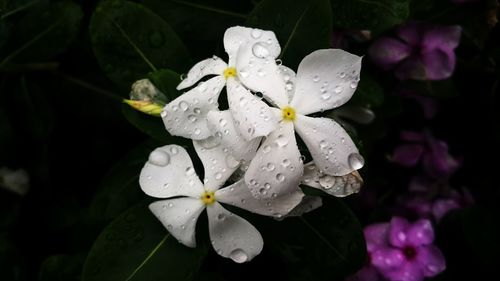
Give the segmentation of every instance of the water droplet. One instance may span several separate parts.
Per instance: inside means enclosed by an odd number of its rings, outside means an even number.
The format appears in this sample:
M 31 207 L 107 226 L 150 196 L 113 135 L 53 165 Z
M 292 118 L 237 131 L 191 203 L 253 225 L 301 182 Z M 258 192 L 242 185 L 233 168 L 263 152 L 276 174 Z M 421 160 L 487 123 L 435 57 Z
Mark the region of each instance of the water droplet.
M 179 102 L 179 107 L 184 111 L 186 111 L 189 107 L 188 103 L 184 101 L 180 101 L 182 102 Z
M 225 126 L 227 125 L 227 121 L 225 119 L 221 118 L 219 121 L 220 126 L 224 127 Z
M 348 162 L 351 168 L 355 170 L 357 170 L 361 169 L 364 165 L 364 159 L 360 154 L 356 153 L 351 153 L 348 157 Z
M 247 261 L 248 259 L 248 255 L 241 249 L 236 249 L 232 251 L 229 256 L 231 259 L 237 263 L 242 263 Z
M 266 167 L 268 171 L 271 171 L 275 170 L 275 165 L 272 163 L 267 163 L 267 166 Z
M 260 188 L 259 191 L 260 194 L 265 195 L 267 194 L 267 192 L 266 188 Z
M 242 68 L 238 73 L 238 75 L 242 77 L 243 78 L 247 78 L 249 75 L 249 73 L 247 69 L 246 68 Z
M 226 218 L 226 215 L 222 213 L 220 213 L 219 215 L 218 213 L 217 219 L 222 221 L 223 220 Z
M 199 135 L 201 132 L 202 131 L 198 128 L 195 128 L 194 133 L 195 135 Z
M 276 180 L 279 182 L 283 182 L 285 178 L 286 177 L 282 174 L 278 173 L 276 176 Z
M 266 145 L 262 148 L 264 153 L 266 153 L 270 152 L 271 148 L 269 145 Z
M 233 169 L 237 167 L 241 163 L 235 159 L 232 155 L 228 154 L 225 158 L 226 164 L 229 168 Z
M 282 64 L 282 60 L 280 59 L 276 59 L 275 61 L 278 66 L 281 66 Z
M 278 136 L 275 141 L 278 146 L 283 147 L 287 145 L 288 143 L 288 138 L 285 136 L 281 134 L 279 135 Z
M 194 168 L 192 167 L 188 167 L 185 172 L 187 176 L 190 176 L 194 174 L 195 172 Z
M 269 51 L 265 45 L 261 42 L 256 42 L 252 47 L 252 52 L 256 57 L 261 58 L 265 58 L 269 55 Z
M 357 81 L 353 81 L 350 83 L 350 87 L 353 89 L 355 89 L 357 87 L 358 83 Z
M 265 183 L 264 185 L 265 189 L 269 190 L 271 187 L 272 186 L 268 183 Z
M 323 100 L 328 100 L 331 96 L 332 95 L 328 92 L 326 92 L 321 95 L 321 96 Z
M 201 109 L 199 108 L 194 108 L 193 111 L 195 114 L 200 114 L 201 113 Z
M 251 36 L 255 39 L 256 39 L 260 38 L 262 34 L 262 30 L 258 29 L 253 29 L 251 33 Z
M 258 69 L 257 71 L 257 75 L 260 77 L 264 77 L 266 74 L 265 70 L 261 69 Z
M 287 167 L 291 164 L 291 163 L 289 159 L 284 159 L 282 162 L 282 166 L 286 168 Z
M 294 88 L 294 84 L 290 81 L 289 81 L 285 83 L 285 87 L 287 91 L 292 91 Z
M 189 121 L 193 123 L 197 121 L 197 118 L 193 115 L 189 115 L 188 118 Z
M 319 82 L 320 78 L 319 75 L 315 75 L 313 78 L 313 82 Z
M 222 178 L 222 174 L 220 173 L 216 173 L 215 176 L 216 179 L 219 180 Z
M 346 76 L 345 72 L 340 72 L 339 75 L 340 78 L 345 78 Z
M 172 155 L 176 155 L 178 153 L 178 149 L 176 147 L 172 147 L 171 146 L 170 151 L 172 154 Z
M 168 153 L 160 149 L 155 149 L 149 156 L 149 157 L 148 161 L 152 164 L 158 166 L 163 166 L 161 167 L 168 165 L 170 162 L 170 157 Z
M 162 111 L 160 114 L 160 115 L 162 118 L 166 118 L 167 116 L 167 112 L 166 111 Z
M 328 142 L 326 140 L 322 140 L 322 142 L 321 140 L 319 144 L 320 148 L 320 149 L 324 149 L 328 146 Z
M 320 177 L 319 182 L 321 186 L 325 189 L 329 189 L 333 187 L 334 186 L 336 181 L 335 177 L 334 177 L 327 175 L 323 175 L 325 176 Z
M 168 207 L 171 208 L 175 205 L 171 202 L 169 204 L 168 202 Z
M 200 145 L 204 148 L 207 149 L 211 149 L 216 147 L 219 146 L 220 142 L 219 132 L 217 132 L 216 131 L 215 136 L 211 136 L 203 140 L 199 141 Z
M 339 85 L 340 86 L 337 86 L 334 88 L 334 92 L 338 94 L 342 92 L 343 91 L 343 87 Z

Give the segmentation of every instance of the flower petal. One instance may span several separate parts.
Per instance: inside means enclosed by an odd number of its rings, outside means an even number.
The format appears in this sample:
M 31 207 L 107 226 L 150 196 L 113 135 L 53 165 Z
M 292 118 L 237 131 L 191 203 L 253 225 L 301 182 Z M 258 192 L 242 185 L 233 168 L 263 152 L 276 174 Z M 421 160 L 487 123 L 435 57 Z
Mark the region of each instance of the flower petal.
M 460 26 L 434 26 L 427 29 L 423 36 L 422 44 L 425 49 L 434 49 L 438 48 L 444 50 L 452 50 L 456 48 L 459 44 L 462 30 Z
M 343 176 L 332 176 L 322 173 L 316 166 L 313 161 L 304 166 L 304 174 L 301 183 L 305 185 L 313 187 L 321 190 L 331 195 L 338 197 L 343 197 L 359 192 L 360 189 L 363 183 L 363 181 L 361 177 L 357 171 L 351 173 Z
M 414 22 L 409 22 L 399 27 L 397 31 L 398 36 L 402 39 L 413 48 L 419 47 L 419 45 L 422 39 L 422 34 L 425 28 L 422 24 Z
M 431 244 L 434 240 L 434 231 L 432 225 L 430 221 L 426 219 L 420 219 L 412 224 L 408 229 L 407 233 L 409 242 L 414 246 L 418 246 Z
M 295 129 L 308 148 L 315 163 L 321 171 L 326 174 L 336 176 L 343 176 L 361 168 L 364 164 L 364 161 L 358 150 L 348 134 L 340 125 L 331 119 L 325 118 L 313 118 L 301 115 L 297 115 L 295 123 Z
M 290 104 L 299 113 L 305 115 L 338 107 L 347 102 L 351 97 L 357 87 L 359 79 L 362 58 L 339 49 L 324 49 L 315 51 L 304 58 L 300 64 L 297 73 L 294 97 Z
M 393 67 L 411 54 L 412 50 L 410 47 L 399 40 L 391 38 L 381 38 L 374 43 L 373 43 L 369 49 L 369 53 L 372 60 L 384 70 L 388 70 Z
M 212 131 L 222 147 L 227 149 L 229 154 L 226 158 L 229 166 L 234 166 L 241 160 L 250 161 L 254 156 L 262 138 L 255 138 L 250 141 L 245 140 L 235 126 L 235 124 L 231 111 L 227 110 L 225 111 L 211 111 L 207 116 L 208 124 L 211 131 Z
M 399 217 L 393 217 L 391 220 L 389 228 L 389 236 L 388 236 L 390 244 L 396 247 L 403 248 L 408 245 L 408 235 L 407 231 L 410 226 L 407 220 L 403 218 Z
M 400 267 L 404 264 L 405 260 L 406 260 L 404 255 L 400 249 L 387 247 L 385 248 L 380 248 L 376 250 L 371 253 L 371 263 L 381 271 L 384 271 Z
M 257 43 L 261 43 L 265 50 L 256 48 L 256 51 L 259 58 L 266 57 L 277 58 L 281 51 L 279 43 L 275 35 L 272 31 L 268 31 L 238 26 L 235 26 L 227 29 L 224 35 L 224 47 L 229 56 L 229 65 L 234 67 L 237 54 L 240 47 L 246 45 L 253 46 Z
M 399 146 L 395 148 L 394 153 L 393 151 L 392 161 L 400 165 L 407 167 L 412 167 L 417 165 L 424 151 L 424 147 L 420 144 L 405 144 Z
M 427 277 L 432 277 L 440 273 L 446 269 L 446 262 L 444 257 L 441 251 L 436 247 L 432 245 L 419 248 L 417 252 L 417 259 L 418 263 L 422 266 L 423 275 Z
M 292 122 L 283 121 L 279 123 L 279 127 L 268 136 L 251 162 L 245 176 L 245 180 L 253 195 L 257 198 L 271 198 L 274 196 L 280 196 L 299 189 L 299 183 L 303 173 L 303 164 L 300 158 L 301 155 L 297 146 Z
M 301 202 L 286 215 L 286 217 L 294 217 L 301 216 L 314 210 L 317 209 L 322 206 L 322 198 L 318 196 L 311 196 L 307 195 L 303 197 Z
M 238 207 L 257 214 L 279 218 L 281 218 L 288 214 L 301 202 L 304 195 L 300 189 L 293 192 L 284 194 L 281 196 L 272 197 L 272 199 L 256 199 L 250 191 L 244 180 L 242 179 L 234 184 L 219 190 L 215 194 L 217 201 Z
M 418 264 L 410 262 L 406 262 L 403 266 L 390 270 L 380 270 L 379 272 L 385 277 L 389 280 L 406 281 L 423 281 L 424 278 L 422 270 Z
M 296 73 L 291 69 L 283 65 L 278 66 L 278 71 L 284 83 L 288 99 L 288 103 L 291 101 L 295 92 L 296 78 Z
M 422 61 L 425 68 L 425 80 L 440 80 L 448 78 L 452 75 L 455 67 L 456 61 L 455 54 L 453 50 L 447 50 L 436 49 L 428 51 L 422 53 Z
M 272 113 L 270 107 L 265 103 L 254 95 L 233 78 L 229 78 L 227 81 L 227 87 L 229 108 L 235 122 L 235 125 L 238 129 L 240 133 L 247 141 L 257 137 L 266 136 L 277 127 L 277 122 L 275 117 Z
M 368 252 L 372 252 L 380 247 L 388 247 L 388 241 L 387 236 L 389 227 L 389 223 L 377 223 L 379 224 L 374 224 L 367 226 L 364 230 L 364 234 L 367 245 Z
M 279 107 L 284 106 L 288 104 L 288 98 L 285 86 L 285 83 L 280 75 L 278 66 L 275 61 L 275 59 L 267 49 L 268 47 L 266 42 L 258 42 L 252 45 L 248 44 L 241 45 L 237 55 L 236 66 L 238 77 L 242 84 L 254 92 L 261 92 L 270 102 Z M 259 54 L 267 54 L 264 56 L 259 56 Z
M 217 110 L 218 106 L 217 100 L 225 82 L 223 77 L 218 76 L 199 84 L 194 88 L 180 96 L 173 101 L 166 105 L 161 114 L 164 123 L 167 130 L 170 134 L 187 138 L 199 140 L 204 139 L 212 135 L 208 127 L 206 116 L 209 111 Z
M 239 161 L 233 161 L 234 159 L 220 144 L 211 140 L 212 137 L 207 140 L 193 141 L 193 144 L 198 156 L 203 163 L 204 171 L 204 189 L 210 191 L 216 191 L 221 187 L 239 166 Z M 227 157 L 231 157 L 228 160 Z
M 191 68 L 187 74 L 186 78 L 183 79 L 177 87 L 177 90 L 180 90 L 189 87 L 193 85 L 205 76 L 210 75 L 222 75 L 224 71 L 227 67 L 227 64 L 222 60 L 216 56 L 201 61 L 196 64 Z
M 212 245 L 218 254 L 224 257 L 228 257 L 238 263 L 248 262 L 261 252 L 263 245 L 263 240 L 261 235 L 256 228 L 244 219 L 224 209 L 219 203 L 215 202 L 207 207 L 208 218 L 209 222 L 209 232 Z
M 189 247 L 196 247 L 195 231 L 197 220 L 200 214 L 206 207 L 200 199 L 185 197 L 181 198 L 177 198 L 159 201 L 157 201 L 149 205 L 149 208 L 153 213 L 161 222 L 168 231 L 181 243 Z
M 162 147 L 157 148 L 150 154 L 149 159 L 146 163 L 141 172 L 139 180 L 140 185 L 143 191 L 150 196 L 160 198 L 165 198 L 177 196 L 188 196 L 197 198 L 203 191 L 203 185 L 197 176 L 190 158 L 185 149 L 177 145 L 167 145 Z

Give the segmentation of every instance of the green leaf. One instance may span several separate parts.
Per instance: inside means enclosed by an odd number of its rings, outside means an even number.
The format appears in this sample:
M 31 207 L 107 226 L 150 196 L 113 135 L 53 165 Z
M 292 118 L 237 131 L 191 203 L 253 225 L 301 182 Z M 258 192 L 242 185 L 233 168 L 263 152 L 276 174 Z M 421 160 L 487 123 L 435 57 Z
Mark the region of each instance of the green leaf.
M 50 59 L 59 54 L 68 48 L 75 38 L 78 32 L 83 15 L 81 8 L 77 4 L 67 1 L 63 1 L 38 6 L 32 9 L 16 23 L 10 33 L 11 39 L 7 49 L 11 51 L 0 63 L 0 67 L 14 59 L 17 62 L 25 62 L 42 61 Z
M 178 281 L 191 280 L 198 270 L 207 253 L 207 248 L 205 244 L 199 245 L 194 249 L 183 246 L 173 237 L 167 231 L 148 209 L 146 204 L 142 203 L 123 214 L 106 227 L 97 239 L 90 252 L 84 267 L 83 276 L 83 281 L 108 281 L 112 280 L 131 281 L 144 281 L 173 280 Z
M 101 186 L 90 207 L 91 216 L 100 220 L 108 220 L 113 219 L 123 212 L 143 199 L 144 195 L 139 185 L 139 175 L 142 168 L 147 160 L 150 153 L 155 148 L 161 145 L 153 141 L 147 141 L 125 155 L 107 174 L 102 181 Z
M 331 33 L 332 17 L 330 4 L 328 0 L 262 0 L 255 8 L 248 17 L 247 25 L 273 31 L 276 35 L 281 45 L 282 49 L 280 57 L 285 65 L 295 69 L 303 58 L 310 53 L 315 50 L 329 47 Z
M 148 74 L 148 79 L 150 79 L 153 84 L 165 95 L 165 100 L 163 100 L 164 104 L 165 104 L 173 100 L 183 93 L 179 91 L 175 88 L 181 81 L 179 74 L 169 69 L 161 69 L 159 70 Z
M 81 272 L 82 262 L 79 258 L 71 256 L 60 254 L 62 255 L 53 255 L 46 258 L 43 262 L 40 267 L 39 276 L 39 281 L 79 281 Z
M 161 118 L 145 114 L 138 111 L 124 104 L 122 107 L 122 112 L 127 120 L 134 126 L 144 133 L 156 140 L 161 142 L 165 144 L 180 144 L 188 142 L 187 140 L 182 138 L 171 136 L 167 131 L 165 127 Z
M 331 0 L 333 15 L 333 23 L 335 28 L 351 30 L 370 30 L 375 33 L 379 33 L 403 22 L 408 18 L 409 12 L 409 8 L 411 0 L 337 0 Z
M 132 2 L 117 0 L 103 1 L 96 9 L 91 19 L 89 30 L 94 52 L 101 67 L 114 82 L 123 89 L 129 89 L 134 81 L 145 77 L 147 73 L 162 68 L 183 69 L 190 64 L 190 58 L 184 45 L 169 25 L 153 12 L 141 5 Z
M 276 226 L 270 237 L 266 237 L 266 241 L 271 241 L 270 245 L 283 259 L 287 266 L 291 280 L 341 280 L 346 276 L 354 272 L 362 266 L 366 257 L 366 248 L 361 226 L 355 216 L 340 199 L 332 198 L 324 199 L 324 205 L 319 209 L 299 218 L 287 219 Z

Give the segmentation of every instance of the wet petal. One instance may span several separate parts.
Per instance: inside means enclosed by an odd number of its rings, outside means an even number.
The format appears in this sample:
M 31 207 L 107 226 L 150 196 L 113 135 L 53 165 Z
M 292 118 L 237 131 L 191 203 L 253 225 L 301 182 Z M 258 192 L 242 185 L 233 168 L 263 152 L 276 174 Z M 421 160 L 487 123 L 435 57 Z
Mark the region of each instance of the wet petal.
M 408 229 L 407 233 L 409 242 L 414 246 L 426 245 L 431 244 L 434 240 L 434 231 L 432 225 L 430 221 L 426 219 L 420 219 L 411 225 Z
M 389 230 L 389 240 L 390 244 L 396 247 L 403 248 L 408 245 L 409 239 L 407 231 L 410 226 L 407 220 L 403 218 L 399 217 L 393 217 L 391 220 Z
M 291 101 L 295 92 L 296 78 L 296 73 L 291 69 L 283 65 L 278 66 L 278 71 L 284 83 L 286 92 L 288 99 L 288 103 Z
M 359 192 L 360 189 L 363 183 L 363 181 L 361 177 L 357 171 L 351 173 L 343 176 L 332 176 L 322 173 L 316 166 L 313 161 L 304 166 L 304 174 L 301 183 L 305 185 L 313 187 L 321 190 L 331 195 L 338 197 L 343 197 Z
M 177 87 L 178 90 L 184 89 L 193 85 L 205 76 L 210 75 L 221 75 L 227 67 L 227 64 L 222 60 L 216 56 L 201 61 L 194 65 L 189 71 L 186 76 Z
M 224 35 L 224 47 L 229 56 L 229 65 L 234 67 L 236 58 L 239 47 L 247 45 L 253 47 L 256 43 L 260 43 L 266 49 L 256 48 L 257 57 L 260 58 L 270 57 L 274 59 L 277 58 L 281 50 L 279 43 L 275 35 L 272 31 L 268 31 L 238 26 L 235 26 L 227 29 Z
M 193 144 L 198 156 L 202 162 L 204 167 L 204 189 L 210 191 L 216 191 L 221 187 L 239 166 L 239 162 L 232 162 L 227 160 L 227 157 L 232 157 L 216 140 L 217 137 L 212 137 L 206 140 L 193 141 Z
M 211 111 L 207 116 L 209 127 L 214 134 L 216 140 L 219 141 L 223 149 L 227 149 L 228 154 L 225 159 L 230 167 L 235 166 L 242 160 L 249 161 L 254 157 L 261 140 L 261 138 L 255 138 L 249 141 L 246 140 L 239 132 L 235 126 L 235 124 L 231 111 L 227 110 L 225 111 Z
M 336 176 L 343 176 L 361 168 L 364 164 L 364 161 L 358 150 L 348 134 L 340 125 L 331 119 L 325 118 L 313 118 L 301 115 L 297 115 L 295 123 L 295 129 L 308 148 L 315 163 L 321 171 L 326 174 Z
M 271 199 L 256 199 L 250 191 L 244 180 L 240 180 L 234 184 L 219 190 L 215 194 L 217 201 L 238 207 L 257 214 L 279 218 L 283 217 L 289 213 L 301 202 L 304 195 L 300 189 L 298 189 L 293 192 L 284 194 L 280 196 L 272 196 Z
M 207 207 L 208 218 L 209 222 L 209 230 L 211 242 L 213 247 L 218 254 L 224 257 L 227 257 L 238 263 L 248 262 L 261 252 L 263 245 L 263 240 L 261 235 L 256 228 L 244 219 L 224 209 L 219 203 L 215 202 Z
M 427 246 L 419 248 L 417 252 L 417 262 L 421 265 L 424 276 L 428 277 L 432 277 L 440 273 L 446 269 L 446 262 L 444 257 L 441 251 L 436 247 L 432 245 Z
M 165 198 L 177 196 L 188 196 L 197 198 L 203 191 L 203 185 L 199 179 L 194 169 L 190 158 L 185 149 L 177 145 L 168 145 L 157 148 L 150 154 L 149 159 L 146 163 L 141 172 L 139 180 L 140 185 L 143 191 L 150 196 L 161 198 Z
M 305 115 L 338 107 L 349 100 L 357 87 L 359 79 L 362 58 L 339 49 L 326 49 L 315 51 L 304 58 L 300 64 L 297 73 L 294 97 L 290 104 L 299 113 Z
M 245 180 L 254 196 L 258 198 L 272 198 L 272 196 L 279 196 L 297 190 L 303 171 L 303 165 L 300 156 L 301 156 L 297 146 L 292 122 L 284 121 L 279 123 L 279 127 L 269 135 L 258 150 L 256 155 L 250 164 L 245 176 Z
M 285 216 L 288 217 L 293 217 L 302 216 L 302 215 L 310 212 L 317 209 L 322 206 L 322 198 L 318 196 L 309 196 L 307 195 L 303 197 L 301 202 L 291 211 Z
M 206 118 L 208 111 L 217 110 L 218 106 L 217 100 L 225 82 L 223 77 L 218 76 L 201 83 L 194 88 L 180 96 L 173 101 L 166 105 L 161 114 L 164 123 L 167 130 L 170 134 L 187 138 L 199 140 L 204 139 L 212 135 L 208 127 Z
M 381 38 L 369 47 L 369 53 L 372 60 L 383 69 L 387 70 L 391 68 L 409 56 L 412 50 L 409 46 L 402 42 L 396 39 L 388 38 Z
M 270 107 L 265 103 L 254 95 L 233 78 L 229 78 L 227 81 L 227 87 L 229 108 L 235 122 L 234 122 L 240 133 L 247 141 L 257 137 L 266 136 L 277 128 L 277 121 L 275 117 L 272 113 Z
M 271 51 L 266 50 L 268 49 L 267 43 L 263 42 L 257 42 L 252 45 L 248 44 L 241 45 L 237 55 L 236 66 L 238 77 L 242 84 L 254 92 L 261 92 L 270 102 L 279 107 L 284 106 L 288 104 L 288 98 L 284 82 L 280 74 L 279 68 L 275 61 L 275 57 L 271 56 Z M 259 54 L 267 54 L 264 56 L 259 56 Z
M 201 200 L 187 197 L 179 198 L 157 201 L 149 205 L 149 208 L 153 213 L 170 233 L 173 236 L 181 243 L 189 247 L 196 247 L 195 231 L 197 220 L 200 214 L 205 208 L 205 206 Z

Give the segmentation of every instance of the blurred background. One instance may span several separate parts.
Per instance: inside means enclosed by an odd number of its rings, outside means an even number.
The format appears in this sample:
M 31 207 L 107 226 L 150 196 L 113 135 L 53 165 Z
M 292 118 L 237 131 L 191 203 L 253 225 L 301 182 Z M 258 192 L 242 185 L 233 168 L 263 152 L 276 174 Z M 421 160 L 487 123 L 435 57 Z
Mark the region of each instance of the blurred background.
M 0 280 L 249 280 L 253 279 L 306 280 L 384 280 L 382 276 L 369 279 L 355 274 L 361 267 L 371 267 L 361 229 L 375 223 L 388 223 L 395 215 L 411 220 L 426 218 L 432 222 L 436 238 L 434 242 L 446 258 L 446 270 L 432 278 L 438 280 L 477 280 L 492 276 L 500 262 L 499 189 L 496 161 L 499 157 L 500 117 L 498 92 L 500 52 L 500 35 L 497 23 L 498 2 L 493 0 L 382 0 L 378 1 L 346 0 L 247 0 L 186 0 L 96 1 L 0 0 Z M 118 273 L 133 269 L 133 262 L 102 263 L 102 267 L 94 266 L 97 261 L 144 253 L 144 249 L 129 245 L 129 240 L 148 240 L 134 234 L 117 244 L 100 253 L 109 226 L 126 218 L 120 215 L 147 198 L 138 187 L 138 173 L 152 148 L 169 143 L 186 142 L 167 134 L 160 119 L 133 110 L 121 102 L 129 96 L 133 81 L 148 78 L 171 99 L 177 93 L 171 90 L 193 64 L 214 54 L 226 59 L 222 42 L 224 31 L 235 24 L 273 30 L 285 51 L 279 59 L 294 70 L 305 55 L 319 48 L 340 48 L 364 57 L 360 84 L 352 100 L 340 109 L 323 113 L 343 124 L 357 142 L 366 163 L 361 171 L 365 184 L 360 193 L 344 199 L 328 199 L 324 221 L 316 221 L 321 227 L 328 223 L 334 230 L 325 234 L 349 259 L 342 261 L 321 252 L 324 245 L 303 245 L 300 241 L 318 239 L 293 235 L 301 231 L 293 222 L 281 224 L 287 235 L 274 237 L 266 221 L 259 222 L 267 245 L 262 255 L 250 264 L 235 265 L 218 257 L 212 252 L 194 253 L 200 260 L 185 269 L 188 274 L 162 272 L 162 260 L 148 266 L 149 275 L 134 276 Z M 137 48 L 152 61 L 153 68 L 142 60 Z M 179 245 L 175 251 L 188 251 Z M 154 231 L 165 231 L 158 226 Z

